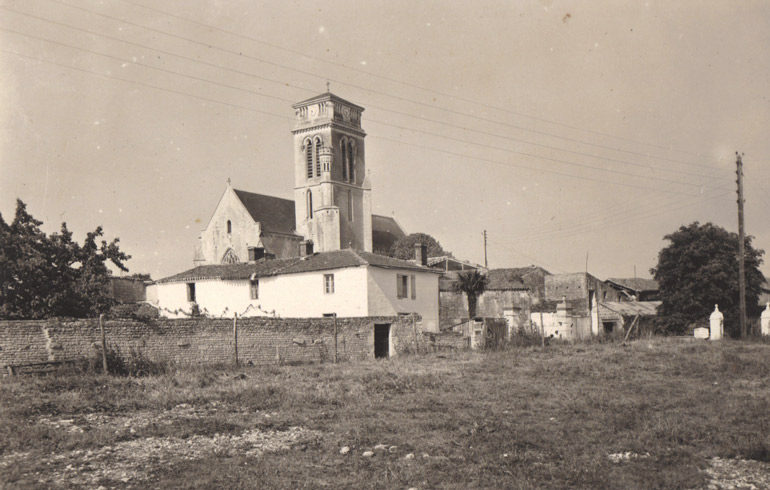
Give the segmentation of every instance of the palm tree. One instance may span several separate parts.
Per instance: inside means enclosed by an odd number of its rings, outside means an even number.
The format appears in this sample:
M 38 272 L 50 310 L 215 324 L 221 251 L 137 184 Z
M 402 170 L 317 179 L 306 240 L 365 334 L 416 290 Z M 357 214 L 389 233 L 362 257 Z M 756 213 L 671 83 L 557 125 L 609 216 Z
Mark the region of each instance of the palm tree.
M 483 293 L 487 284 L 487 276 L 476 269 L 460 272 L 457 277 L 454 283 L 455 290 L 466 294 L 468 302 L 469 318 L 473 319 L 476 315 L 477 299 L 479 295 Z

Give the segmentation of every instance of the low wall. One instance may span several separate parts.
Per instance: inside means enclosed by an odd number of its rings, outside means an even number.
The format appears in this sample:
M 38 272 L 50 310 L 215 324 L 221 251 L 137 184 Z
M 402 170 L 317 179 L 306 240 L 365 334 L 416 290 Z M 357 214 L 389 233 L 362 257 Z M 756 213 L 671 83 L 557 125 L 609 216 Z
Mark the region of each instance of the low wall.
M 233 362 L 236 344 L 232 319 L 195 318 L 191 319 L 157 319 L 146 323 L 129 320 L 114 320 L 104 321 L 106 344 L 126 355 L 133 349 L 152 361 L 186 364 L 220 364 Z M 237 347 L 239 361 L 244 364 L 273 364 L 279 362 L 331 362 L 334 357 L 334 318 L 313 318 L 295 319 L 254 317 L 237 319 Z M 101 355 L 101 337 L 98 319 L 64 320 L 53 319 L 32 321 L 0 321 L 0 367 L 46 361 L 66 361 Z M 390 356 L 414 349 L 416 338 L 419 350 L 432 350 L 442 346 L 444 336 L 435 334 L 432 338 L 417 333 L 411 319 L 395 317 L 337 318 L 337 348 L 339 360 L 360 360 L 374 357 L 374 326 L 378 324 L 390 324 Z M 455 348 L 455 338 L 447 339 L 447 348 Z

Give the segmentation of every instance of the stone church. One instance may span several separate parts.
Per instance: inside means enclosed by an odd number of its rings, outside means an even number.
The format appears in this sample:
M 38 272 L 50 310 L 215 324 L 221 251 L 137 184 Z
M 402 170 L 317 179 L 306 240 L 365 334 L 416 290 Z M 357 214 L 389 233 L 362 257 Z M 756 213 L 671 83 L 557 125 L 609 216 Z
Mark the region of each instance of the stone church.
M 297 118 L 293 132 L 295 182 L 294 201 L 233 188 L 229 183 L 195 249 L 194 265 L 232 264 L 253 261 L 263 258 L 291 258 L 311 253 L 349 249 L 386 254 L 394 242 L 406 234 L 393 217 L 373 215 L 371 211 L 371 184 L 366 168 L 364 139 L 366 134 L 361 125 L 363 108 L 328 92 L 293 105 Z

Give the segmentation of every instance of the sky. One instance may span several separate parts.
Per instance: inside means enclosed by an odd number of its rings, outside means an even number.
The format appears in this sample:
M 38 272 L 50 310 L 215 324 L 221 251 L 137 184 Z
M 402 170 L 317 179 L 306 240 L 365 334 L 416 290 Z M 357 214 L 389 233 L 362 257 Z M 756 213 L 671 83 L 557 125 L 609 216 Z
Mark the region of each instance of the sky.
M 234 188 L 293 199 L 292 104 L 325 92 L 328 81 L 331 92 L 362 107 L 374 214 L 393 215 L 407 232 L 427 232 L 460 259 L 484 264 L 484 229 L 489 267 L 540 266 L 553 273 L 586 271 L 598 277 L 649 277 L 666 235 L 694 221 L 711 222 L 737 233 L 735 151 L 744 153 L 746 229 L 756 248 L 770 249 L 770 1 L 475 1 L 301 1 L 0 0 L 0 214 L 11 222 L 18 197 L 51 234 L 65 221 L 79 241 L 100 224 L 108 240 L 119 237 L 131 273 L 150 273 L 155 280 L 193 267 L 193 248 L 231 178 Z

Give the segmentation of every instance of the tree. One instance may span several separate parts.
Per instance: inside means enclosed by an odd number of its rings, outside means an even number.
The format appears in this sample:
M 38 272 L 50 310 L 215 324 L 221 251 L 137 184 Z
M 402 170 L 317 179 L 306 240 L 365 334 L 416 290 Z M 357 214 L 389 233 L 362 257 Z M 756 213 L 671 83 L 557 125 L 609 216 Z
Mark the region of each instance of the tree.
M 427 246 L 427 257 L 434 257 L 447 255 L 452 256 L 451 253 L 444 251 L 440 244 L 436 239 L 429 235 L 424 233 L 412 233 L 396 241 L 392 246 L 388 255 L 392 257 L 404 260 L 411 260 L 415 258 L 415 244 L 419 243 L 423 245 Z
M 658 309 L 658 324 L 666 333 L 683 333 L 689 325 L 701 321 L 707 321 L 716 303 L 725 316 L 725 330 L 733 336 L 739 335 L 739 281 L 738 262 L 739 236 L 711 223 L 703 225 L 695 222 L 687 226 L 681 226 L 679 230 L 663 237 L 671 243 L 659 252 L 657 266 L 650 270 L 659 285 L 662 302 Z M 755 249 L 751 246 L 752 237 L 745 238 L 746 301 L 747 317 L 758 316 L 761 308 L 758 304 L 758 298 L 764 277 L 759 268 L 762 263 L 763 250 Z
M 26 205 L 18 199 L 14 221 L 9 226 L 0 215 L 0 319 L 34 319 L 58 316 L 81 317 L 95 316 L 108 310 L 114 301 L 108 295 L 107 286 L 111 273 L 107 265 L 108 260 L 124 272 L 128 270 L 123 263 L 131 257 L 119 250 L 117 238 L 110 242 L 103 240 L 97 244 L 97 239 L 103 236 L 103 228 L 97 227 L 95 231 L 88 233 L 82 246 L 72 240 L 72 234 L 67 228 L 66 223 L 62 223 L 60 232 L 47 236 L 40 228 L 42 222 L 33 218 L 26 210 Z
M 487 276 L 476 269 L 460 272 L 457 277 L 454 283 L 454 287 L 456 291 L 464 293 L 467 297 L 469 314 L 469 318 L 473 319 L 476 315 L 477 301 L 478 296 L 482 294 L 486 288 L 487 282 Z

